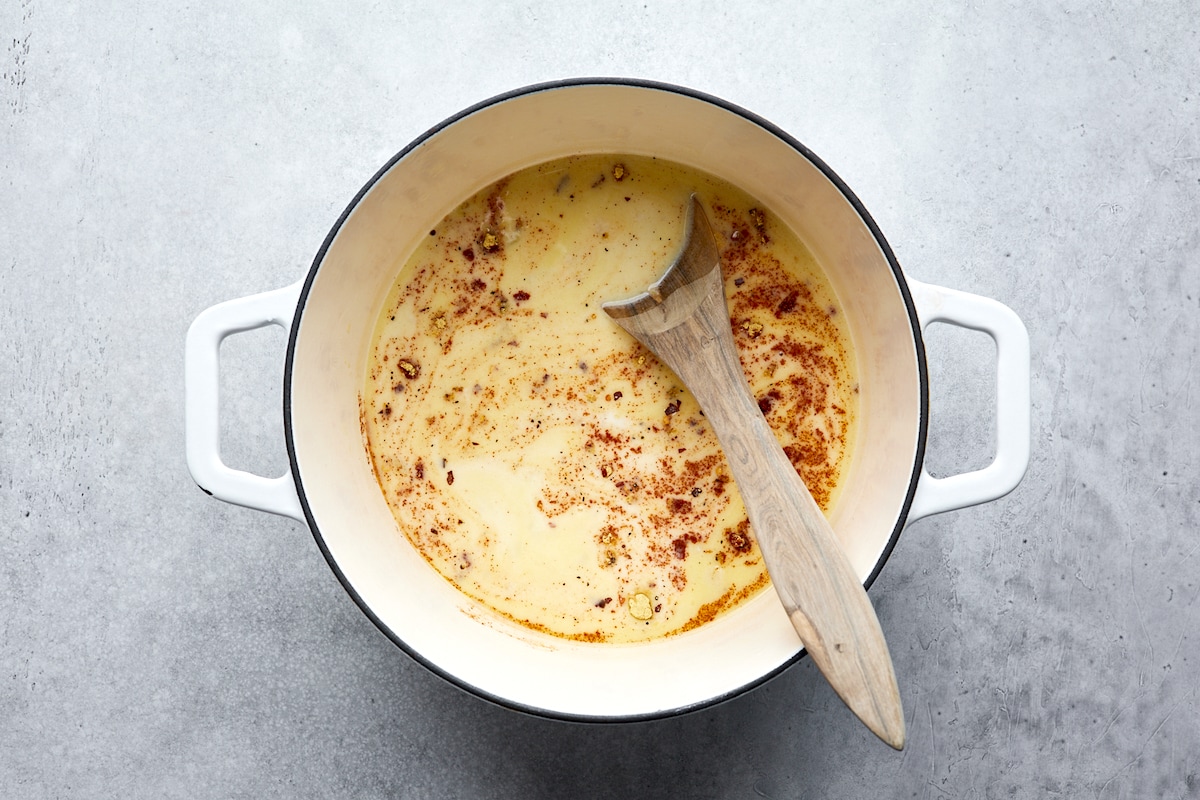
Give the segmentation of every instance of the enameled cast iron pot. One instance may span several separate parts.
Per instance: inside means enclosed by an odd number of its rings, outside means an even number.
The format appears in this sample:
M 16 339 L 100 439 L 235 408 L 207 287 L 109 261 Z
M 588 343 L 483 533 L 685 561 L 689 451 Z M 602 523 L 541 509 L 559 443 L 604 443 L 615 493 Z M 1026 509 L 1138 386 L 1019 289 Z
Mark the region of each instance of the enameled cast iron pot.
M 771 590 L 697 630 L 656 642 L 633 645 L 595 645 L 552 638 L 514 625 L 460 594 L 413 549 L 391 515 L 371 470 L 360 427 L 359 398 L 372 328 L 400 264 L 442 216 L 479 189 L 525 166 L 573 154 L 605 152 L 652 155 L 697 167 L 743 188 L 799 234 L 824 268 L 845 310 L 860 371 L 860 435 L 840 500 L 829 516 L 857 574 L 869 586 L 906 525 L 922 517 L 999 498 L 1019 483 L 1029 457 L 1029 357 L 1027 332 L 1013 311 L 995 301 L 906 279 L 882 235 L 860 202 L 834 173 L 804 146 L 767 122 L 726 102 L 679 87 L 638 81 L 599 79 L 537 85 L 482 102 L 429 131 L 386 164 L 355 197 L 330 232 L 304 279 L 296 285 L 210 307 L 194 320 L 186 344 L 187 457 L 192 476 L 203 489 L 222 500 L 306 521 L 333 571 L 364 612 L 400 647 L 434 671 L 470 691 L 505 705 L 550 716 L 594 721 L 661 717 L 710 704 L 751 688 L 798 659 L 804 650 Z M 998 344 L 997 455 L 989 467 L 979 471 L 936 480 L 922 469 L 929 413 L 923 329 L 939 321 L 987 332 Z M 290 469 L 275 480 L 229 469 L 218 452 L 218 348 L 224 336 L 271 324 L 289 331 L 284 368 L 283 419 Z

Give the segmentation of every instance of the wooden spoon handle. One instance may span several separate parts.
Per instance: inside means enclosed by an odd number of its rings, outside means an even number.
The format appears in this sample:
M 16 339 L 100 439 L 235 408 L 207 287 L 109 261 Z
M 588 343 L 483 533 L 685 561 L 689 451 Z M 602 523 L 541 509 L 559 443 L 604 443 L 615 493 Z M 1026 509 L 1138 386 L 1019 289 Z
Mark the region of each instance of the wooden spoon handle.
M 747 384 L 733 339 L 719 270 L 715 270 L 696 313 L 668 330 L 642 332 L 643 341 L 679 376 L 697 400 L 722 445 L 775 588 L 794 627 L 809 654 L 843 701 L 876 735 L 896 749 L 904 747 L 905 731 L 902 707 L 891 660 L 879 622 L 866 593 L 823 514 L 773 434 Z

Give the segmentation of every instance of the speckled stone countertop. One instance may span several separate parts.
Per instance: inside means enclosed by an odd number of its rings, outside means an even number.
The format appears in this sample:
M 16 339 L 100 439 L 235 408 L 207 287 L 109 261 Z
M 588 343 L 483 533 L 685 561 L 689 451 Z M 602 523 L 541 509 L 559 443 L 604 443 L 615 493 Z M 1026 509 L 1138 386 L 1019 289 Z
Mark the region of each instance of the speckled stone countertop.
M 408 798 L 659 797 L 1200 798 L 1200 374 L 1200 36 L 1192 3 L 962 5 L 931 15 L 924 4 L 701 3 L 688 12 L 665 3 L 237 3 L 97 5 L 10 0 L 0 7 L 0 794 L 6 797 L 301 797 Z M 480 701 L 432 675 L 390 643 L 352 603 L 302 524 L 211 500 L 193 485 L 183 457 L 183 338 L 190 321 L 208 305 L 297 281 L 349 199 L 387 159 L 428 127 L 488 96 L 547 79 L 597 75 L 639 77 L 690 86 L 755 111 L 794 135 L 837 171 L 866 205 L 911 277 L 994 297 L 1020 314 L 1032 338 L 1032 459 L 1024 482 L 1005 499 L 913 523 L 870 591 L 892 648 L 910 731 L 907 750 L 893 753 L 853 720 L 807 660 L 732 702 L 667 721 L 595 727 L 534 718 Z M 994 446 L 994 348 L 984 335 L 938 325 L 928 333 L 932 406 L 928 467 L 938 475 L 986 465 Z M 287 466 L 279 411 L 284 335 L 276 328 L 230 339 L 223 349 L 223 451 L 231 465 L 277 475 Z

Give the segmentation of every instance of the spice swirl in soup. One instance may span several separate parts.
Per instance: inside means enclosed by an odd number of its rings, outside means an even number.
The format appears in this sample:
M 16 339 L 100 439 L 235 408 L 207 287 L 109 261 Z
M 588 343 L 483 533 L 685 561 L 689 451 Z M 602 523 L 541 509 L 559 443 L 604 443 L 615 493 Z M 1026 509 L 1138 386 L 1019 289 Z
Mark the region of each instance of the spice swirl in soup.
M 431 565 L 462 592 L 521 625 L 552 635 L 591 642 L 633 642 L 682 633 L 740 605 L 770 582 L 720 446 L 696 403 L 671 372 L 609 319 L 599 305 L 641 292 L 668 267 L 682 240 L 686 203 L 693 192 L 702 199 L 718 236 L 733 330 L 749 385 L 785 451 L 820 505 L 829 510 L 853 449 L 857 409 L 856 374 L 847 330 L 834 293 L 804 245 L 764 207 L 728 183 L 687 167 L 647 157 L 594 155 L 557 160 L 522 170 L 477 193 L 441 220 L 400 269 L 375 330 L 362 397 L 363 428 L 376 477 L 399 527 Z

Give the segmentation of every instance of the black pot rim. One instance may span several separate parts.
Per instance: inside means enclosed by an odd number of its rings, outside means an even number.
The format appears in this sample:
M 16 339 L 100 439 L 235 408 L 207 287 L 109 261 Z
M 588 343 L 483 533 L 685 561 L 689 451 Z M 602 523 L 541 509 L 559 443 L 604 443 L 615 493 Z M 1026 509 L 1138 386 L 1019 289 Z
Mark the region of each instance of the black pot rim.
M 398 647 L 430 671 L 468 693 L 502 707 L 545 718 L 582 723 L 625 723 L 670 718 L 718 705 L 766 683 L 805 657 L 804 650 L 772 671 L 729 692 L 690 705 L 636 715 L 596 716 L 568 714 L 534 707 L 494 695 L 446 671 L 422 656 L 386 625 L 356 591 L 330 553 L 307 501 L 294 446 L 291 395 L 294 357 L 299 325 L 314 279 L 337 233 L 368 191 L 401 159 L 440 131 L 481 110 L 518 97 L 556 89 L 600 85 L 623 86 L 674 93 L 712 104 L 742 117 L 776 136 L 819 169 L 839 190 L 867 226 L 891 268 L 906 307 L 911 326 L 919 373 L 920 416 L 916 456 L 903 506 L 885 548 L 864 584 L 869 589 L 889 558 L 906 523 L 923 465 L 929 419 L 927 366 L 920 322 L 909 288 L 892 249 L 864 205 L 836 173 L 801 142 L 767 120 L 739 106 L 706 93 L 676 85 L 644 79 L 603 77 L 566 79 L 535 84 L 505 92 L 468 107 L 424 132 L 389 160 L 367 181 L 346 207 L 325 238 L 305 278 L 290 331 L 286 354 L 283 387 L 283 420 L 288 459 L 306 521 L 319 548 L 336 577 L 364 614 Z

